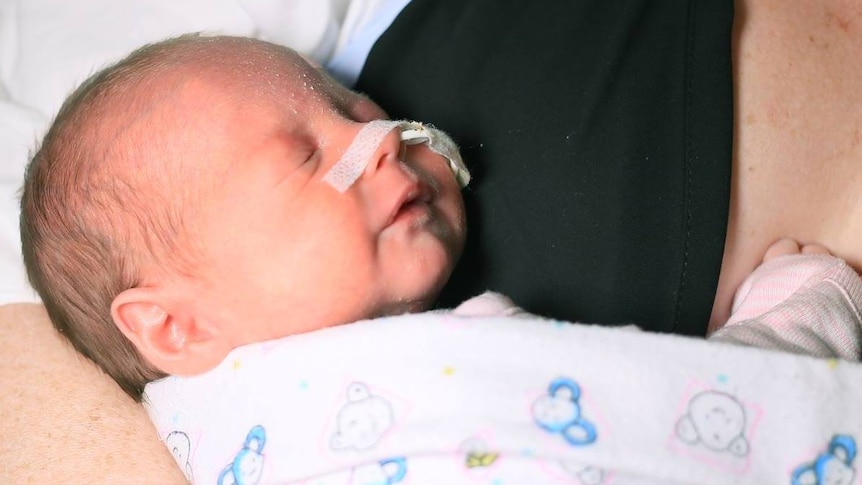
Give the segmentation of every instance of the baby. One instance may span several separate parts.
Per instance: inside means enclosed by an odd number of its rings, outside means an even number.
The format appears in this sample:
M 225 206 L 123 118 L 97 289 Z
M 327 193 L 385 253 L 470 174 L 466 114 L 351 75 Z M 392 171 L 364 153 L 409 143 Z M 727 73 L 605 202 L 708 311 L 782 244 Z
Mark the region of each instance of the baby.
M 572 455 L 572 451 L 595 445 L 602 431 L 594 416 L 582 415 L 581 387 L 593 381 L 591 403 L 606 397 L 585 370 L 576 379 L 566 376 L 610 355 L 628 356 L 652 337 L 624 330 L 560 325 L 527 315 L 501 295 L 485 294 L 450 312 L 380 319 L 429 309 L 463 249 L 466 226 L 460 190 L 470 179 L 452 143 L 441 132 L 416 123 L 383 121 L 387 115 L 370 100 L 337 84 L 293 51 L 252 39 L 189 36 L 147 46 L 89 79 L 64 104 L 28 169 L 22 197 L 22 239 L 27 270 L 56 327 L 138 401 L 146 390 L 146 403 L 161 436 L 192 480 L 210 483 L 283 483 L 315 478 L 327 483 L 397 483 L 409 475 L 414 483 L 461 483 L 506 455 L 495 473 L 520 478 L 512 483 L 544 483 L 566 475 L 597 484 L 610 473 L 622 483 L 634 468 L 596 455 Z M 819 355 L 860 358 L 859 276 L 820 248 L 783 240 L 771 248 L 762 267 L 743 285 L 732 321 L 712 338 Z M 695 410 L 674 417 L 676 442 L 739 460 L 749 456 L 745 406 L 727 392 L 709 391 L 706 401 L 734 416 L 731 431 L 714 442 L 699 427 Z M 699 481 L 697 473 L 666 459 L 666 471 L 652 477 Z M 739 365 L 746 349 L 734 349 L 715 357 L 715 364 Z M 694 342 L 671 340 L 668 355 L 680 357 Z M 523 395 L 529 396 L 527 422 L 517 417 Z M 519 319 L 475 319 L 465 326 L 466 316 L 515 316 Z
M 343 192 L 323 178 L 360 165 L 346 160 L 334 170 L 367 122 L 387 117 L 373 102 L 344 88 L 288 49 L 250 39 L 186 37 L 146 47 L 87 81 L 65 103 L 28 169 L 22 200 L 22 239 L 31 281 L 43 299 L 54 324 L 137 400 L 146 383 L 169 374 L 190 375 L 212 369 L 234 347 L 364 319 L 427 309 L 446 280 L 464 244 L 465 224 L 460 188 L 447 160 L 424 145 L 404 146 L 399 128 L 390 127 L 382 138 L 362 137 L 374 144 L 358 178 Z

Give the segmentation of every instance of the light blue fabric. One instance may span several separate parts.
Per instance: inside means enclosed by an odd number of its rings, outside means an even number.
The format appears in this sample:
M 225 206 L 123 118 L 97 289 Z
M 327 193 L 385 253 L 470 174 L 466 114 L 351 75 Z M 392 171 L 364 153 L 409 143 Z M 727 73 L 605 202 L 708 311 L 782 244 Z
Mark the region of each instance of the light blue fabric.
M 379 6 L 374 18 L 359 29 L 348 39 L 343 48 L 334 53 L 333 57 L 326 63 L 325 67 L 334 77 L 348 87 L 354 86 L 365 63 L 371 49 L 374 44 L 411 0 L 383 0 Z

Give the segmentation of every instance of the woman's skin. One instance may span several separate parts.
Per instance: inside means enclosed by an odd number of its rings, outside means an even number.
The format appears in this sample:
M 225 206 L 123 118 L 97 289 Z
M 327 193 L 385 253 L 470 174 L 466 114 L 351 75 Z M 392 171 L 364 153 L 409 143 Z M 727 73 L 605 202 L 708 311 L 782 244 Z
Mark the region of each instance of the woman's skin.
M 717 328 L 727 317 L 735 288 L 758 264 L 768 247 L 783 236 L 805 243 L 819 242 L 858 270 L 862 265 L 862 207 L 862 91 L 857 88 L 862 75 L 862 5 L 854 0 L 737 0 L 733 55 L 736 99 L 735 146 L 730 214 L 724 259 L 710 327 Z M 89 483 L 173 483 L 183 481 L 168 453 L 164 450 L 142 410 L 88 362 L 79 357 L 55 334 L 41 308 L 33 305 L 9 305 L 0 310 L 0 483 L 71 483 L 83 480 Z
M 710 328 L 715 329 L 728 318 L 733 295 L 738 285 L 759 263 L 767 247 L 781 237 L 790 237 L 802 243 L 820 243 L 858 271 L 862 270 L 862 91 L 858 88 L 862 73 L 862 3 L 852 0 L 744 0 L 736 2 L 734 43 L 735 121 L 734 158 L 730 212 L 724 257 Z
M 121 391 L 114 381 L 78 354 L 52 327 L 42 306 L 33 304 L 15 304 L 0 307 L 0 416 L 0 483 L 70 484 L 74 483 L 103 484 L 183 484 L 185 480 L 164 445 L 160 442 L 142 407 Z

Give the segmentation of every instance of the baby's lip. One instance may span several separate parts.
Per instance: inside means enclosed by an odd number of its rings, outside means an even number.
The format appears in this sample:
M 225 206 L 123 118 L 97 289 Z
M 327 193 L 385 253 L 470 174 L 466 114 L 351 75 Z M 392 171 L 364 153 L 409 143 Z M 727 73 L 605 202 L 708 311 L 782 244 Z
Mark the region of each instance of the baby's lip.
M 416 204 L 427 204 L 433 201 L 434 197 L 434 190 L 426 183 L 420 180 L 411 183 L 404 187 L 395 202 L 384 227 L 388 227 L 393 224 L 401 213 L 406 209 Z

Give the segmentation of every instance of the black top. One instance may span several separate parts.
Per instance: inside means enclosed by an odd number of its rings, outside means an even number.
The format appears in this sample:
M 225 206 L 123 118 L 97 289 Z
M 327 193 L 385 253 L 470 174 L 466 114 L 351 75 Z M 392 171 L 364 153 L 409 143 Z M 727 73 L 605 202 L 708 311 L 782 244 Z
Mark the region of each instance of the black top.
M 430 122 L 453 135 L 474 178 L 465 192 L 469 226 L 466 250 L 441 299 L 440 306 L 450 306 L 489 289 L 506 294 L 526 310 L 559 319 L 611 324 L 636 323 L 646 329 L 696 335 L 705 334 L 717 284 L 726 230 L 732 149 L 731 0 L 413 0 L 373 47 L 357 86 L 393 116 Z

